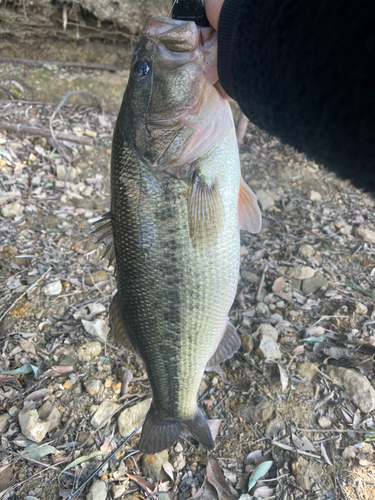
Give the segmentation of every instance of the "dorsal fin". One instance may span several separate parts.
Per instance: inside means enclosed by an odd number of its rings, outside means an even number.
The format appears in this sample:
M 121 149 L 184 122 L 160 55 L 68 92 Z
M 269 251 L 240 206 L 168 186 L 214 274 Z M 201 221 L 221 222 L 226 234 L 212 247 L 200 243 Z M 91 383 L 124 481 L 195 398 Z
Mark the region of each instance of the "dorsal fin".
M 214 244 L 223 226 L 224 218 L 223 206 L 220 193 L 218 189 L 216 180 L 209 186 L 196 172 L 192 177 L 189 198 L 189 228 L 191 241 L 194 247 Z
M 257 200 L 256 196 L 250 188 L 246 183 L 241 177 L 240 185 L 238 206 L 239 222 L 240 229 L 246 230 L 251 233 L 257 233 L 261 230 L 262 222 L 262 217 L 260 209 Z
M 106 249 L 104 254 L 103 254 L 102 258 L 108 258 L 109 262 L 108 267 L 113 264 L 114 267 L 116 267 L 115 258 L 115 254 L 113 236 L 112 213 L 108 212 L 100 219 L 93 224 L 101 224 L 91 234 L 95 235 L 97 239 L 96 244 L 102 242 L 106 245 Z

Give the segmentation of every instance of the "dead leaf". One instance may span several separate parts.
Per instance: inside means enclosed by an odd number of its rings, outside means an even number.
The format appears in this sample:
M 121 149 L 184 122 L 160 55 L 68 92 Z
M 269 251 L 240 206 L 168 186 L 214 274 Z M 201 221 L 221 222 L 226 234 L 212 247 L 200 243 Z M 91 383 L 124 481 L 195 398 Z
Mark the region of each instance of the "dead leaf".
M 308 439 L 305 435 L 301 438 L 293 434 L 292 435 L 292 440 L 297 449 L 301 451 L 310 451 L 314 453 L 316 453 L 316 451 L 313 445 Z
M 293 356 L 298 355 L 300 355 L 304 353 L 305 349 L 304 345 L 300 345 L 293 349 L 292 354 Z
M 50 395 L 50 390 L 47 388 L 43 388 L 45 389 L 40 389 L 31 393 L 25 397 L 24 401 L 29 400 L 37 400 L 45 397 Z
M 134 475 L 127 473 L 126 475 L 133 481 L 137 483 L 148 495 L 152 495 L 154 492 L 154 486 L 145 479 L 143 477 Z
M 5 385 L 12 387 L 20 388 L 22 387 L 17 378 L 11 375 L 0 375 L 0 386 L 1 388 L 4 384 Z
M 215 442 L 216 437 L 217 437 L 221 422 L 221 419 L 208 419 L 207 422 L 211 432 L 212 438 Z
M 333 455 L 329 446 L 329 442 L 327 446 L 324 446 L 324 443 L 321 443 L 321 451 L 322 455 L 326 461 L 329 465 L 333 466 L 334 462 L 334 460 Z
M 230 487 L 227 482 L 226 482 L 219 465 L 213 458 L 209 458 L 207 466 L 206 471 L 207 480 L 213 485 L 217 492 L 219 500 L 233 500 L 233 498 Z
M 275 490 L 272 488 L 267 487 L 269 486 L 262 486 L 260 487 L 255 489 L 253 496 L 256 498 L 269 498 L 273 497 Z
M 72 372 L 73 372 L 73 366 L 54 366 L 51 368 L 43 373 L 43 377 L 47 377 L 47 378 L 59 376 L 64 375 L 66 375 Z
M 133 378 L 133 376 L 130 370 L 126 369 L 125 368 L 122 379 L 121 396 L 124 396 L 128 391 L 128 387 Z
M 0 492 L 2 492 L 13 485 L 15 481 L 14 466 L 12 465 L 7 465 L 3 467 L 0 467 Z
M 174 474 L 173 476 L 174 470 L 172 466 L 169 462 L 165 462 L 162 467 L 166 473 L 170 478 L 173 482 L 174 480 Z
M 288 380 L 289 380 L 288 376 L 286 372 L 281 366 L 279 363 L 278 365 L 280 376 L 280 380 L 282 388 L 282 392 L 284 392 L 286 389 L 288 385 Z
M 219 498 L 215 489 L 210 483 L 206 482 L 202 485 L 202 486 L 200 490 L 192 497 L 191 496 L 191 500 L 219 500 Z
M 35 346 L 30 342 L 24 339 L 21 339 L 19 343 L 21 348 L 25 351 L 31 354 L 36 355 L 36 353 Z

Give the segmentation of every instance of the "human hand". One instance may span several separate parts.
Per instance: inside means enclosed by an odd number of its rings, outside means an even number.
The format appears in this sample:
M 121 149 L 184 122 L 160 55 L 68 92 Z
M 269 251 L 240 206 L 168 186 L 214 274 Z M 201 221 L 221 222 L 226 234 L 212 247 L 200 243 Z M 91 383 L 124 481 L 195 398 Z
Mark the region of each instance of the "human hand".
M 211 26 L 216 30 L 218 29 L 218 22 L 221 9 L 224 0 L 204 0 L 204 5 L 207 17 L 209 21 Z M 219 79 L 215 84 L 216 88 L 223 98 L 230 101 L 234 101 L 225 91 L 221 85 Z
M 206 15 L 209 21 L 211 26 L 216 30 L 218 29 L 218 22 L 221 9 L 222 5 L 224 2 L 224 0 L 204 0 L 204 5 L 206 13 Z

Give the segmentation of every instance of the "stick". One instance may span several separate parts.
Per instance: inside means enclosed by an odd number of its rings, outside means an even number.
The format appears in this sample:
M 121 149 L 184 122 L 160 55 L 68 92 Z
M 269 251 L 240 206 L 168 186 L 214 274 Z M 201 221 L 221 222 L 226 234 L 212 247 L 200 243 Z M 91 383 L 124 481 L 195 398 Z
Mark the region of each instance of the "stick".
M 268 264 L 265 264 L 263 269 L 262 272 L 256 295 L 256 300 L 259 301 L 260 299 L 261 292 L 263 287 L 266 274 L 268 270 Z
M 45 468 L 51 469 L 61 473 L 61 469 L 55 466 L 50 466 L 44 463 L 37 460 L 32 459 L 26 456 L 20 454 L 13 451 L 2 448 L 0 448 L 0 451 L 3 452 L 10 454 L 18 458 L 19 459 L 24 459 L 31 462 L 36 464 Z M 75 477 L 75 474 L 70 473 L 66 472 L 66 474 L 71 475 L 69 476 Z
M 18 302 L 20 300 L 30 291 L 31 287 L 34 288 L 36 284 L 42 280 L 52 269 L 52 267 L 51 267 L 34 283 L 22 294 L 18 297 L 15 301 L 3 314 L 0 318 L 0 323 L 2 320 L 6 315 Z
M 10 123 L 6 122 L 0 121 L 0 128 L 5 130 L 18 132 L 23 134 L 27 134 L 48 137 L 52 137 L 51 131 L 47 129 L 43 128 L 35 127 L 27 125 Z M 93 141 L 90 139 L 69 134 L 62 133 L 56 132 L 55 137 L 60 140 L 64 140 L 76 143 L 91 145 L 93 144 Z
M 96 63 L 73 62 L 69 61 L 56 61 L 34 60 L 1 56 L 0 57 L 0 63 L 5 63 L 20 64 L 28 66 L 37 67 L 48 65 L 54 65 L 60 67 L 72 67 L 104 71 L 115 72 L 120 69 L 111 65 Z
M 81 492 L 91 479 L 93 479 L 96 474 L 117 454 L 120 450 L 138 431 L 142 427 L 143 423 L 136 427 L 135 429 L 128 437 L 123 439 L 118 446 L 93 472 L 76 490 L 71 493 L 67 500 L 71 500 L 80 492 Z

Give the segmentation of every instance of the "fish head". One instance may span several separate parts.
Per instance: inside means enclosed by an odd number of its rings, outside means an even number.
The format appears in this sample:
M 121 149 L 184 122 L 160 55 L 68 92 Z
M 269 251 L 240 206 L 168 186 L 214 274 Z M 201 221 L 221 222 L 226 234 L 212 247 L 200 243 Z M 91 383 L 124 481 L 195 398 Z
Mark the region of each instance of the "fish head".
M 217 81 L 216 58 L 216 32 L 211 28 L 199 28 L 195 23 L 157 17 L 150 17 L 146 24 L 144 33 L 134 53 L 131 65 L 130 75 L 120 114 L 123 126 L 127 131 L 127 138 L 138 157 L 150 167 L 168 171 L 177 175 L 186 170 L 186 166 L 210 150 L 216 144 L 221 141 L 233 124 L 230 107 L 213 85 Z

